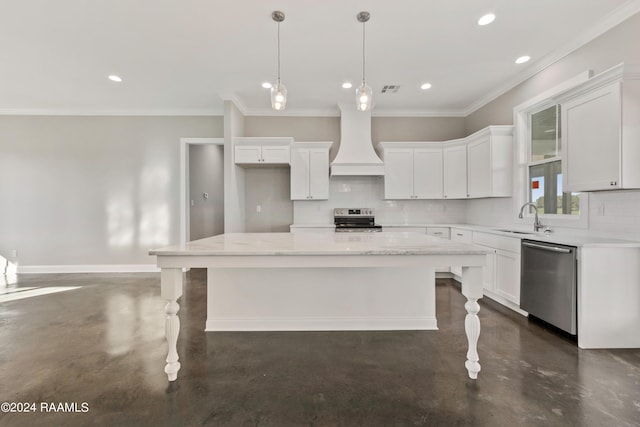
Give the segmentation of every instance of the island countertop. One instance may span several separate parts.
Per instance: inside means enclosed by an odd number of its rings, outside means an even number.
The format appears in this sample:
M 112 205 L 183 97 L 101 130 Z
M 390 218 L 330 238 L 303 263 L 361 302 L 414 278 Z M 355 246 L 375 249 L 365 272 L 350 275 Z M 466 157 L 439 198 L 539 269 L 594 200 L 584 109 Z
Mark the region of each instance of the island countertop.
M 184 245 L 177 245 L 151 250 L 150 255 L 162 256 L 181 255 L 205 256 L 272 255 L 405 255 L 481 255 L 491 253 L 486 248 L 447 240 L 432 236 L 406 232 L 374 233 L 285 233 L 229 233 L 189 242 Z

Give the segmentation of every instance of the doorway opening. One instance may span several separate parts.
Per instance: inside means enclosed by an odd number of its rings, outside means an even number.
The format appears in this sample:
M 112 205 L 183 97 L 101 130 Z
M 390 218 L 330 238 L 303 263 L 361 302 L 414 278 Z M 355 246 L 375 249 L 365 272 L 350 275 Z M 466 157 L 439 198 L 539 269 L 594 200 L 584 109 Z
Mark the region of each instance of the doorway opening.
M 181 168 L 180 175 L 181 182 L 180 189 L 181 210 L 180 208 L 180 243 L 183 244 L 187 242 L 224 233 L 224 138 L 181 138 L 180 143 Z

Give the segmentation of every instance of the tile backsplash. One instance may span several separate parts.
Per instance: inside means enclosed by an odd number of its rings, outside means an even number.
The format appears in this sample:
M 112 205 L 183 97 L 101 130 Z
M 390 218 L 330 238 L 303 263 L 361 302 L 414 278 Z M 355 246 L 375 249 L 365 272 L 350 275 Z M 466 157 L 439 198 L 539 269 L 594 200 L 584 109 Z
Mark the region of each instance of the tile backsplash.
M 636 190 L 626 190 L 624 191 L 603 191 L 590 193 L 589 204 L 589 229 L 593 234 L 615 237 L 622 239 L 640 240 L 640 191 Z
M 376 222 L 380 224 L 412 224 L 465 223 L 492 226 L 513 226 L 515 216 L 512 198 L 505 198 L 466 200 L 384 200 L 384 182 L 382 177 L 332 177 L 330 183 L 330 199 L 319 201 L 296 201 L 293 205 L 294 224 L 327 224 L 333 222 L 333 209 L 341 207 L 365 207 L 375 209 Z M 640 241 L 640 190 L 594 192 L 589 194 L 589 224 L 587 229 L 566 229 L 567 232 Z
M 333 208 L 371 208 L 375 209 L 376 223 L 383 224 L 466 223 L 466 212 L 465 201 L 461 200 L 384 200 L 384 182 L 381 176 L 342 176 L 330 178 L 330 200 L 314 201 L 294 201 L 294 224 L 327 224 L 333 222 Z

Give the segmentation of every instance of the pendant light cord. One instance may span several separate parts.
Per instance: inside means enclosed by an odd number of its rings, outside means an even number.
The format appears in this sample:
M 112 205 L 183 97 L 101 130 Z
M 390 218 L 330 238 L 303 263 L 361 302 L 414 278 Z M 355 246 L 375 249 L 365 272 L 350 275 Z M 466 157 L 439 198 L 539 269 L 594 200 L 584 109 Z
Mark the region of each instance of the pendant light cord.
M 278 22 L 277 25 L 277 39 L 278 47 L 277 51 L 278 63 L 278 75 L 277 80 L 278 78 L 278 84 L 280 81 L 280 22 Z
M 365 43 L 366 39 L 365 34 L 365 22 L 363 22 L 363 49 L 362 53 L 363 57 L 363 66 L 362 76 L 363 85 L 365 82 Z

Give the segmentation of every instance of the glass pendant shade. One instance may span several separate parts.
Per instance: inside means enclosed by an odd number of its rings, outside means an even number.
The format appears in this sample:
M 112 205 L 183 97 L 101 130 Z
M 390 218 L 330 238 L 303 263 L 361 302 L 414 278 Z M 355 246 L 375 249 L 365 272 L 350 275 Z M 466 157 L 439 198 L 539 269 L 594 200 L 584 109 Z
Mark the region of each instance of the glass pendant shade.
M 365 74 L 365 42 L 366 38 L 365 27 L 365 23 L 369 20 L 370 16 L 369 12 L 363 11 L 357 15 L 357 21 L 363 24 L 362 47 L 362 83 L 356 90 L 356 109 L 359 111 L 367 111 L 371 109 L 372 103 L 372 96 L 373 92 L 370 86 L 366 85 Z
M 372 99 L 372 89 L 363 81 L 361 85 L 356 89 L 356 106 L 358 111 L 367 111 L 371 109 Z
M 274 110 L 285 110 L 287 99 L 287 90 L 280 80 L 280 23 L 284 21 L 285 17 L 284 13 L 280 11 L 275 11 L 271 13 L 273 21 L 277 23 L 277 79 L 275 85 L 272 86 L 270 90 L 271 98 L 271 105 Z
M 285 86 L 278 80 L 275 85 L 271 89 L 271 105 L 274 110 L 284 110 L 286 106 L 287 98 L 287 90 Z

